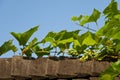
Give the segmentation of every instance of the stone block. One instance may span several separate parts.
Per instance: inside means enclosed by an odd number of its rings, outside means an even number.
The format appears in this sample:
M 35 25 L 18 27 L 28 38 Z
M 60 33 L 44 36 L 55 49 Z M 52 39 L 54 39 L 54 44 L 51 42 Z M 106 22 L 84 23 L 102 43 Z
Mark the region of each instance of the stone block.
M 30 74 L 29 72 L 30 76 L 34 77 L 35 76 L 39 77 L 43 78 L 41 77 L 46 77 L 47 63 L 48 65 L 47 61 L 48 63 L 48 59 L 44 58 L 39 58 L 35 60 L 31 60 L 30 67 Z
M 75 74 L 76 70 L 76 68 L 79 66 L 76 66 L 76 60 L 74 59 L 62 59 L 64 60 L 59 60 L 58 67 L 58 72 L 57 73 L 60 78 L 70 78 L 78 76 Z
M 5 79 L 9 78 L 7 79 L 11 78 L 9 79 L 13 78 L 11 76 L 11 65 L 12 59 L 10 58 L 1 58 L 0 61 L 0 79 L 2 79 L 7 78 Z
M 58 65 L 59 61 L 58 60 L 54 58 L 55 59 L 48 59 L 47 61 L 47 65 L 46 76 L 50 77 L 51 78 L 56 78 L 57 76 Z
M 17 77 L 30 77 L 29 74 L 30 74 L 29 71 L 30 71 L 29 68 L 31 65 L 30 64 L 31 60 L 23 59 L 23 57 L 21 56 L 14 56 L 12 59 L 12 65 L 11 69 L 12 67 L 11 72 L 11 74 L 14 78 L 14 76 Z

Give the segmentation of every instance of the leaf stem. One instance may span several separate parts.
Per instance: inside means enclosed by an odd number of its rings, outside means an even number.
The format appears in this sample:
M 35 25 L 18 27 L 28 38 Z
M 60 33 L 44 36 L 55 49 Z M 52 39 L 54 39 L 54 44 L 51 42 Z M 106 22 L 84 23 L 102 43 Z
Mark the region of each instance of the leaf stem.
M 96 32 L 97 31 L 93 29 L 85 26 L 83 26 L 83 28 Z M 75 23 L 78 25 L 81 25 L 77 23 Z

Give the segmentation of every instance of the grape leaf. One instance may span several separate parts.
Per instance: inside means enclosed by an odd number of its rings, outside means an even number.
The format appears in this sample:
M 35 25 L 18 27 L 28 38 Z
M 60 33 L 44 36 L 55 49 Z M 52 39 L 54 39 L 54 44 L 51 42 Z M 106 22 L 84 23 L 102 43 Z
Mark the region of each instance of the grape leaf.
M 88 37 L 85 37 L 82 43 L 82 45 L 95 45 L 96 43 L 96 42 L 93 36 L 95 35 L 91 35 L 93 34 L 88 31 L 89 32 L 85 33 L 86 34 L 84 35 Z
M 70 19 L 75 22 L 76 21 L 78 20 L 77 17 L 78 16 L 74 16 Z
M 50 55 L 50 50 L 54 49 L 50 46 L 47 47 L 43 49 L 40 48 L 40 46 L 36 45 L 33 47 L 32 48 L 32 49 L 37 56 L 40 57 L 44 56 L 45 55 Z
M 22 51 L 22 54 L 27 54 L 27 55 L 32 53 L 31 48 L 35 46 L 36 44 L 37 46 L 36 42 L 37 44 L 37 38 L 35 38 L 30 42 L 29 43 L 29 44 L 25 46 L 24 47 Z
M 88 21 L 90 17 L 91 16 L 84 16 L 81 21 L 80 24 L 82 26 L 87 23 L 90 21 Z
M 81 20 L 83 16 L 81 14 L 79 17 L 75 16 L 74 16 L 70 19 L 75 22 L 78 21 L 80 21 Z
M 11 50 L 14 52 L 18 51 L 17 50 L 17 48 L 12 44 L 12 40 L 9 40 L 5 42 L 1 45 L 3 46 L 0 46 L 0 55 L 1 55 Z
M 27 42 L 33 34 L 35 32 L 38 30 L 38 26 L 34 26 L 36 27 L 32 28 L 29 30 L 23 33 L 19 33 L 11 32 L 11 34 L 19 43 L 19 45 L 21 45 L 25 46 Z
M 96 9 L 94 9 L 93 13 L 89 16 L 84 16 L 81 21 L 80 24 L 82 26 L 87 23 L 92 22 L 97 22 L 97 21 L 99 18 L 101 13 Z
M 118 9 L 118 5 L 116 1 L 115 3 L 115 0 L 112 0 L 110 4 L 105 8 L 103 12 L 105 16 L 106 14 L 106 17 L 111 18 L 115 15 L 120 13 Z
M 120 74 L 120 58 L 118 61 L 111 64 L 110 67 L 105 70 L 101 75 L 100 80 L 108 80 L 109 77 L 109 80 L 115 80 L 115 77 Z

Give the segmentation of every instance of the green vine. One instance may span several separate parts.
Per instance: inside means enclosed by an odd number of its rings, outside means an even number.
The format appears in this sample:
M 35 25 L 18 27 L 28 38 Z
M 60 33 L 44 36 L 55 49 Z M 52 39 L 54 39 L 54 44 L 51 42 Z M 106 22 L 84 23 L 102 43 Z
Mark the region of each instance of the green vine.
M 63 30 L 59 32 L 50 32 L 45 36 L 43 40 L 40 41 L 39 42 L 37 38 L 32 39 L 29 43 L 29 40 L 33 34 L 37 31 L 39 26 L 36 26 L 23 33 L 19 33 L 11 32 L 11 34 L 18 42 L 21 48 L 21 55 L 23 56 L 32 57 L 33 52 L 34 53 L 39 57 L 37 58 L 42 57 L 46 55 L 49 56 L 50 56 L 52 52 L 55 55 L 53 56 L 58 56 L 62 53 L 64 57 L 66 53 L 67 54 L 71 56 L 71 57 L 80 58 L 80 61 L 85 61 L 93 59 L 98 60 L 105 60 L 106 58 L 110 58 L 106 60 L 115 60 L 119 59 L 120 57 L 120 15 L 120 11 L 118 8 L 118 4 L 115 0 L 111 0 L 110 4 L 101 12 L 96 9 L 94 9 L 91 15 L 86 15 L 74 16 L 70 19 L 74 22 L 81 27 L 86 29 L 87 31 L 83 33 L 80 33 L 81 30 L 80 29 L 72 31 Z M 12 40 L 10 40 L 6 42 L 1 46 L 0 47 L 0 55 L 4 54 L 9 51 L 11 50 L 15 53 L 18 49 L 12 44 Z M 106 80 L 108 79 L 104 78 L 108 76 L 112 78 L 108 80 L 113 80 L 116 75 L 118 75 L 120 72 L 117 72 L 113 73 L 114 76 L 111 76 L 110 72 L 115 71 L 114 68 L 117 69 L 119 69 L 117 63 L 119 63 L 120 61 L 118 60 L 118 62 L 114 63 L 111 68 L 106 71 L 109 73 L 104 72 L 105 76 L 102 77 L 101 80 Z M 104 15 L 105 18 L 103 27 L 99 28 L 98 27 L 98 20 L 101 16 L 101 14 Z M 90 27 L 85 26 L 91 23 L 95 23 L 97 28 L 97 30 L 93 29 L 90 25 Z M 48 44 L 48 46 L 45 46 L 45 44 Z M 42 45 L 43 45 L 43 47 L 39 46 Z

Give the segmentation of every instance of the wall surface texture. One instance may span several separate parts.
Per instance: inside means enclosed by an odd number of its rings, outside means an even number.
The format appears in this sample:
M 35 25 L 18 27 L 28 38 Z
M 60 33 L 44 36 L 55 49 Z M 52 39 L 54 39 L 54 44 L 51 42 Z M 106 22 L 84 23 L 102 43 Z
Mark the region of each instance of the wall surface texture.
M 1 58 L 0 61 L 0 80 L 99 80 L 100 73 L 106 69 L 107 68 L 108 68 L 111 63 L 112 62 L 102 61 L 98 61 L 92 60 L 84 62 L 80 62 L 80 60 L 78 59 L 63 58 L 59 58 L 59 59 L 54 57 L 48 58 L 30 59 L 23 59 L 23 57 L 19 56 L 15 56 L 12 58 Z M 120 76 L 116 77 L 116 80 L 120 80 Z

